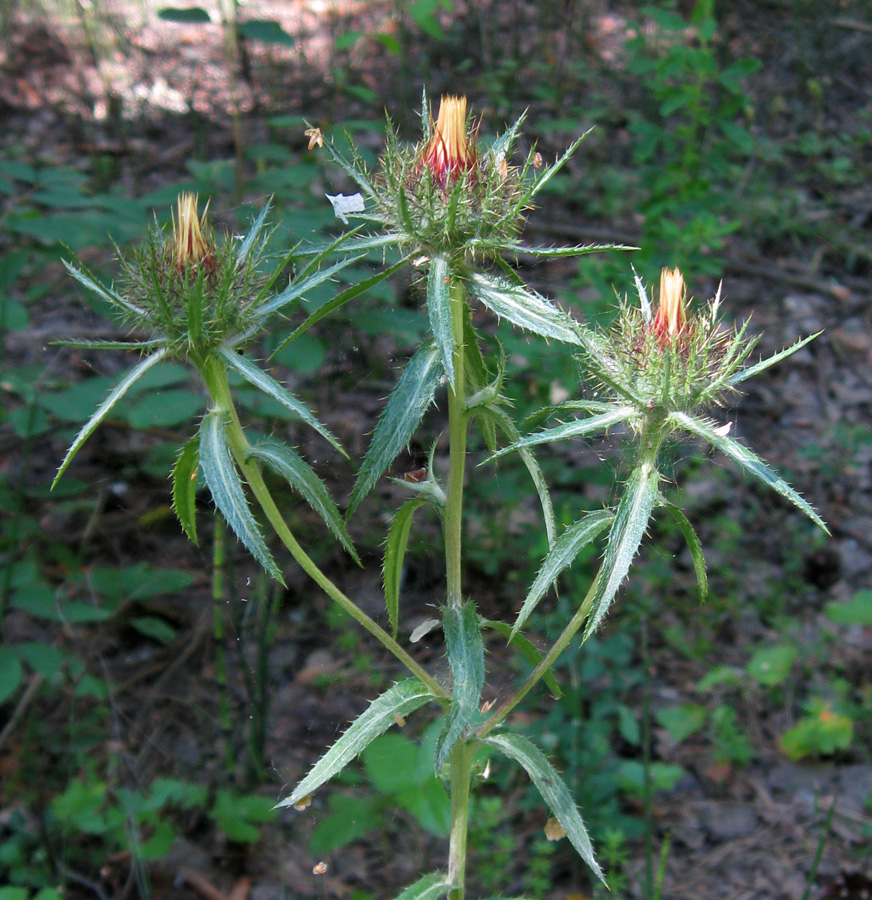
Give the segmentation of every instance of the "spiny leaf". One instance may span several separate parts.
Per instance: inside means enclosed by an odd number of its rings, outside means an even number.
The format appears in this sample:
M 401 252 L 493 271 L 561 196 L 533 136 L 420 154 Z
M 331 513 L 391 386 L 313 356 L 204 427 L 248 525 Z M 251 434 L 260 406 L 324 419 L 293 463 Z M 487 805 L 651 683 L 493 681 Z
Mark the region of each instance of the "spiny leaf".
M 452 330 L 450 276 L 448 258 L 443 255 L 435 255 L 430 260 L 427 284 L 427 304 L 431 330 L 440 353 L 442 364 L 452 389 L 455 389 L 454 366 L 454 348 Z
M 197 483 L 197 474 L 199 458 L 199 435 L 195 435 L 184 444 L 176 460 L 172 474 L 173 484 L 172 488 L 173 506 L 180 523 L 185 533 L 194 544 L 198 545 L 196 529 L 196 508 L 195 504 Z
M 567 788 L 559 775 L 541 751 L 526 739 L 516 734 L 490 734 L 484 741 L 521 765 L 527 772 L 539 792 L 559 822 L 570 842 L 597 878 L 605 884 L 604 876 L 595 859 L 589 835 L 579 812 Z
M 591 613 L 584 632 L 583 640 L 587 639 L 596 629 L 605 615 L 618 590 L 628 573 L 646 530 L 657 497 L 660 474 L 651 463 L 644 463 L 634 469 L 615 514 L 597 583 L 597 589 L 592 602 Z
M 735 440 L 719 433 L 711 424 L 680 412 L 672 412 L 668 419 L 679 427 L 707 441 L 714 447 L 738 464 L 745 470 L 791 502 L 828 534 L 829 530 L 824 522 L 807 501 L 761 459 L 749 449 Z
M 264 540 L 260 528 L 250 510 L 239 473 L 232 457 L 226 434 L 227 412 L 219 409 L 210 412 L 204 417 L 200 427 L 199 455 L 205 481 L 217 508 L 241 542 L 270 575 L 283 585 L 285 581 Z
M 409 362 L 402 377 L 392 393 L 375 429 L 371 443 L 361 468 L 349 502 L 347 516 L 352 515 L 380 477 L 410 440 L 424 415 L 431 404 L 442 373 L 439 351 L 432 342 L 421 347 Z
M 264 439 L 252 447 L 252 457 L 268 465 L 289 483 L 319 516 L 353 559 L 360 565 L 360 560 L 346 529 L 341 515 L 323 482 L 309 465 L 296 453 L 282 442 L 272 439 Z
M 444 727 L 437 741 L 434 762 L 437 776 L 445 760 L 466 726 L 479 711 L 480 700 L 485 678 L 484 651 L 479 620 L 474 603 L 468 602 L 459 607 L 446 606 L 443 611 L 443 626 L 449 663 L 453 678 L 451 703 Z
M 701 542 L 692 525 L 679 507 L 661 497 L 661 504 L 672 516 L 681 531 L 690 550 L 697 579 L 700 596 L 700 602 L 704 603 L 707 598 L 708 585 L 705 560 Z
M 387 610 L 392 628 L 393 637 L 396 639 L 398 631 L 399 594 L 405 555 L 414 514 L 416 510 L 425 504 L 424 499 L 414 498 L 405 503 L 397 513 L 388 533 L 385 549 L 383 571 L 383 577 Z
M 512 630 L 513 638 L 518 633 L 538 603 L 559 576 L 575 559 L 582 549 L 593 541 L 609 524 L 614 517 L 608 509 L 589 513 L 571 525 L 558 537 L 543 563 L 525 599 Z
M 294 806 L 338 773 L 375 739 L 401 718 L 416 710 L 434 698 L 430 691 L 417 679 L 411 678 L 397 683 L 376 699 L 370 705 L 316 764 L 289 797 L 279 803 L 278 807 Z
M 504 279 L 481 273 L 474 273 L 469 282 L 472 293 L 487 307 L 498 316 L 506 319 L 518 326 L 547 338 L 578 345 L 582 344 L 578 324 L 572 317 L 540 295 L 523 286 L 513 284 Z
M 119 382 L 78 433 L 72 444 L 68 450 L 56 474 L 51 486 L 52 490 L 83 444 L 133 384 L 137 381 L 151 368 L 167 356 L 168 351 L 165 347 L 140 362 Z
M 343 455 L 348 456 L 337 440 L 331 433 L 315 416 L 302 401 L 297 398 L 278 382 L 246 357 L 231 349 L 220 347 L 217 352 L 227 364 L 241 375 L 248 382 L 275 400 L 315 430 Z
M 452 888 L 452 884 L 444 873 L 435 872 L 424 876 L 402 891 L 395 900 L 436 900 L 448 894 Z

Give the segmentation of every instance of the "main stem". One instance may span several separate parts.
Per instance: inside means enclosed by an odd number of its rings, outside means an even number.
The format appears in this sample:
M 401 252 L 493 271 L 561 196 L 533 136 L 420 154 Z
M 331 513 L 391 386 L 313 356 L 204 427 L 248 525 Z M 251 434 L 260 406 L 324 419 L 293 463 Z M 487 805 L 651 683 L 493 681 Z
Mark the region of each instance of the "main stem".
M 251 449 L 240 422 L 231 396 L 225 368 L 219 360 L 212 358 L 203 365 L 202 372 L 211 396 L 218 406 L 226 412 L 230 420 L 227 436 L 232 453 L 256 499 L 277 535 L 296 561 L 324 592 L 383 645 L 438 697 L 445 699 L 448 695 L 446 689 L 436 681 L 383 629 L 338 588 L 320 569 L 298 543 L 279 510 L 257 464 L 250 459 Z
M 467 427 L 465 372 L 464 324 L 466 313 L 465 287 L 459 281 L 453 280 L 450 289 L 454 376 L 454 384 L 448 390 L 449 434 L 449 481 L 444 523 L 446 556 L 447 606 L 457 609 L 462 605 L 462 548 L 463 496 L 466 456 Z M 449 900 L 464 900 L 472 753 L 472 746 L 461 736 L 453 746 L 450 756 L 450 806 L 451 818 L 448 877 L 453 887 L 449 893 Z

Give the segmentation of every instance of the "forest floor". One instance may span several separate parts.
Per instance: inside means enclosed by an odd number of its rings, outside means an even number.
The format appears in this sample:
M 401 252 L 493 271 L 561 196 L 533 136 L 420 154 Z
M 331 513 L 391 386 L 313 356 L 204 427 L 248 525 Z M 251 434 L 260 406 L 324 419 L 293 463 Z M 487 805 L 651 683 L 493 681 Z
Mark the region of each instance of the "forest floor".
M 697 466 L 690 452 L 676 464 L 676 484 L 707 549 L 714 597 L 702 611 L 695 605 L 690 557 L 670 534 L 628 612 L 611 615 L 601 638 L 607 655 L 610 635 L 630 634 L 629 664 L 646 678 L 625 682 L 604 663 L 592 693 L 579 695 L 588 714 L 599 690 L 641 722 L 643 705 L 733 710 L 735 728 L 714 726 L 679 741 L 654 717 L 652 758 L 681 768 L 682 776 L 654 795 L 651 813 L 655 859 L 667 839 L 663 900 L 859 900 L 872 892 L 869 841 L 872 830 L 872 622 L 836 622 L 831 604 L 849 605 L 872 584 L 872 258 L 788 239 L 762 244 L 740 229 L 721 250 L 728 322 L 750 316 L 764 356 L 820 330 L 812 345 L 749 384 L 721 419 L 810 499 L 832 530 L 825 541 L 785 503 L 763 495 L 723 464 Z M 462 89 L 458 66 L 464 53 L 493 66 L 500 16 L 487 24 L 475 3 L 456 17 L 451 48 L 400 34 L 386 4 L 250 3 L 260 17 L 279 21 L 296 42 L 293 50 L 252 44 L 249 77 L 230 83 L 221 26 L 159 23 L 152 10 L 112 0 L 93 10 L 90 48 L 75 23 L 63 27 L 47 17 L 15 19 L 0 64 L 1 145 L 20 160 L 88 169 L 90 159 L 108 160 L 116 187 L 139 195 L 185 180 L 188 160 L 234 158 L 233 97 L 239 104 L 246 144 L 272 141 L 271 117 L 285 113 L 326 124 L 379 115 L 419 92 L 414 66 L 359 40 L 337 60 L 337 39 L 353 31 L 405 39 L 404 50 L 430 57 L 429 93 Z M 255 579 L 240 556 L 229 595 L 237 608 L 228 625 L 244 653 L 227 653 L 227 688 L 218 684 L 208 532 L 197 549 L 185 541 L 168 509 L 168 482 L 138 466 L 158 436 L 113 424 L 93 438 L 76 460 L 74 476 L 89 487 L 90 506 L 36 500 L 62 458 L 68 430 L 52 429 L 26 454 L 8 426 L 0 423 L 0 474 L 27 484 L 42 543 L 64 546 L 84 566 L 129 568 L 141 562 L 193 574 L 187 591 L 142 602 L 140 612 L 172 622 L 177 637 L 168 647 L 123 624 L 48 626 L 15 609 L 6 615 L 7 642 L 50 641 L 76 653 L 89 672 L 112 686 L 92 760 L 115 759 L 124 779 L 145 785 L 164 775 L 218 788 L 227 782 L 227 752 L 243 759 L 251 700 L 244 669 L 257 654 L 255 632 L 239 608 Z M 183 817 L 173 848 L 147 867 L 154 898 L 391 897 L 444 855 L 445 841 L 421 830 L 407 814 L 378 813 L 376 829 L 326 856 L 327 872 L 315 876 L 309 837 L 328 809 L 318 801 L 305 814 L 285 809 L 254 844 L 233 840 L 204 816 Z M 381 651 L 328 613 L 328 601 L 292 570 L 271 627 L 263 795 L 281 798 L 381 686 L 400 674 Z M 341 322 L 317 331 L 325 354 L 319 373 L 289 375 L 357 461 L 406 350 L 392 333 L 355 335 Z M 124 332 L 96 319 L 58 263 L 27 269 L 14 294 L 25 299 L 39 282 L 52 288 L 28 304 L 30 326 L 5 334 L 4 366 L 45 366 L 46 382 L 73 382 L 126 369 L 123 357 L 94 358 L 47 344 L 95 327 L 108 339 Z M 32 740 L 41 723 L 63 735 L 84 708 L 61 689 L 41 692 L 36 686 L 2 708 L 8 725 L 0 737 L 0 837 L 28 793 L 20 772 L 34 770 Z M 485 615 L 512 620 L 519 568 L 499 543 L 528 527 L 525 506 L 497 533 L 487 519 L 509 514 L 481 492 L 483 508 L 468 537 L 485 547 L 469 564 L 468 583 Z M 368 613 L 383 618 L 379 546 L 398 490 L 382 486 L 351 525 L 366 566 L 359 572 L 331 548 L 319 549 L 320 561 Z M 531 216 L 524 238 L 532 244 L 638 238 L 639 221 L 579 221 L 571 197 L 551 194 Z M 57 870 L 71 896 L 118 900 L 135 890 L 131 857 L 120 852 L 98 860 L 88 846 Z M 855 737 L 847 750 L 791 761 L 778 742 L 816 699 L 824 712 L 849 716 Z M 829 76 L 836 102 L 821 113 L 833 134 L 862 108 L 870 129 L 872 62 L 855 50 Z M 424 530 L 406 574 L 406 630 L 431 615 L 443 585 Z M 819 198 L 835 232 L 848 220 L 872 251 L 872 180 Z M 501 824 L 530 844 L 546 818 L 528 805 L 522 780 L 500 781 Z M 591 894 L 569 848 L 558 847 L 552 859 L 550 897 L 578 900 Z M 748 674 L 753 649 L 786 645 L 799 651 L 790 675 L 771 685 Z M 607 72 L 620 52 L 621 15 L 593 15 L 588 51 Z M 291 434 L 340 497 L 348 497 L 353 474 L 302 432 Z M 525 272 L 543 293 L 580 296 L 573 267 L 554 262 Z M 645 842 L 633 839 L 623 846 L 625 887 L 612 896 L 644 897 Z M 755 50 L 771 73 L 783 66 L 776 20 L 759 23 Z M 488 645 L 493 697 L 518 677 L 499 642 Z M 506 34 L 522 41 L 538 5 L 506 4 Z M 441 675 L 446 665 L 439 631 L 414 646 L 418 658 Z M 623 758 L 642 756 L 630 732 L 603 724 Z M 533 697 L 518 718 L 542 728 L 550 697 Z M 485 120 L 499 114 L 478 79 L 469 94 Z M 556 114 L 524 97 L 511 112 L 530 104 L 529 133 Z M 640 794 L 620 793 L 621 815 L 642 820 Z M 628 136 L 603 130 L 592 150 L 600 156 Z M 395 465 L 395 474 L 420 465 L 424 442 Z M 34 829 L 51 794 L 32 787 Z M 717 279 L 689 276 L 697 296 L 715 291 Z M 702 692 L 698 683 L 715 670 L 734 674 Z M 46 566 L 56 584 L 67 576 L 56 552 Z M 518 860 L 511 858 L 505 877 L 524 888 Z M 555 153 L 560 138 L 543 127 L 543 149 Z M 230 698 L 231 726 L 221 726 L 221 694 Z M 302 124 L 291 149 L 301 157 L 307 152 Z M 584 145 L 570 171 L 584 182 Z M 593 502 L 600 487 L 571 488 Z M 565 36 L 550 31 L 558 57 Z M 535 34 L 548 45 L 548 21 Z M 334 184 L 324 180 L 306 202 Z M 585 468 L 566 454 L 557 462 Z M 439 411 L 427 427 L 439 434 Z M 1 234 L 5 252 L 17 238 Z M 367 795 L 359 783 L 341 790 Z

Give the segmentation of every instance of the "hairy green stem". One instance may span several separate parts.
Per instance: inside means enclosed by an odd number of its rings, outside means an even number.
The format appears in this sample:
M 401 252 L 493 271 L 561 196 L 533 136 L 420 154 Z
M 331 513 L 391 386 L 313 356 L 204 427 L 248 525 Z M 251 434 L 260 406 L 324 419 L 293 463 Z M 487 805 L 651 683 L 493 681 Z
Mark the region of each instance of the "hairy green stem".
M 468 829 L 469 805 L 473 746 L 462 738 L 455 743 L 450 755 L 451 806 L 451 823 L 448 876 L 452 887 L 449 893 L 449 900 L 464 900 Z
M 449 489 L 444 521 L 447 587 L 447 604 L 457 609 L 462 603 L 462 546 L 463 496 L 466 456 L 467 424 L 465 397 L 465 351 L 463 339 L 465 308 L 465 291 L 460 281 L 454 280 L 451 285 L 451 318 L 454 371 L 454 388 L 448 388 L 449 435 Z
M 446 602 L 449 607 L 457 609 L 462 605 L 462 549 L 463 493 L 465 472 L 468 417 L 466 407 L 464 325 L 466 310 L 465 290 L 461 282 L 455 279 L 450 286 L 454 379 L 454 387 L 448 387 L 449 437 L 449 487 L 444 522 L 446 562 Z M 472 750 L 461 737 L 452 748 L 450 759 L 450 799 L 451 819 L 449 853 L 449 879 L 452 885 L 448 900 L 463 900 L 465 892 L 465 878 L 469 807 L 470 777 Z
M 282 516 L 262 475 L 259 465 L 251 459 L 251 448 L 238 417 L 228 384 L 226 370 L 220 360 L 213 357 L 205 362 L 201 369 L 207 388 L 217 406 L 226 412 L 230 420 L 227 436 L 231 451 L 260 507 L 279 538 L 299 565 L 322 590 L 405 665 L 414 676 L 421 680 L 436 697 L 447 698 L 449 693 L 383 629 L 338 588 L 320 569 L 299 544 Z
M 213 630 L 216 676 L 219 692 L 219 717 L 225 745 L 224 749 L 225 765 L 228 774 L 232 776 L 235 766 L 232 727 L 228 689 L 225 647 L 225 620 L 224 605 L 225 595 L 226 533 L 224 521 L 216 514 L 213 542 L 212 591 L 213 613 Z

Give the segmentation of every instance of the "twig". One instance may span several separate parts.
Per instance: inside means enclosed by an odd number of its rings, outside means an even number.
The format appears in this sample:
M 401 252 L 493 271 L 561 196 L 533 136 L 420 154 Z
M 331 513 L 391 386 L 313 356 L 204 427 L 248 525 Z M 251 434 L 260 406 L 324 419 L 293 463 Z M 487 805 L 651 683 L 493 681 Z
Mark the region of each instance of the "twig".
M 43 676 L 36 672 L 32 677 L 27 687 L 18 702 L 11 716 L 6 724 L 0 732 L 0 750 L 11 736 L 37 692 L 43 680 Z

